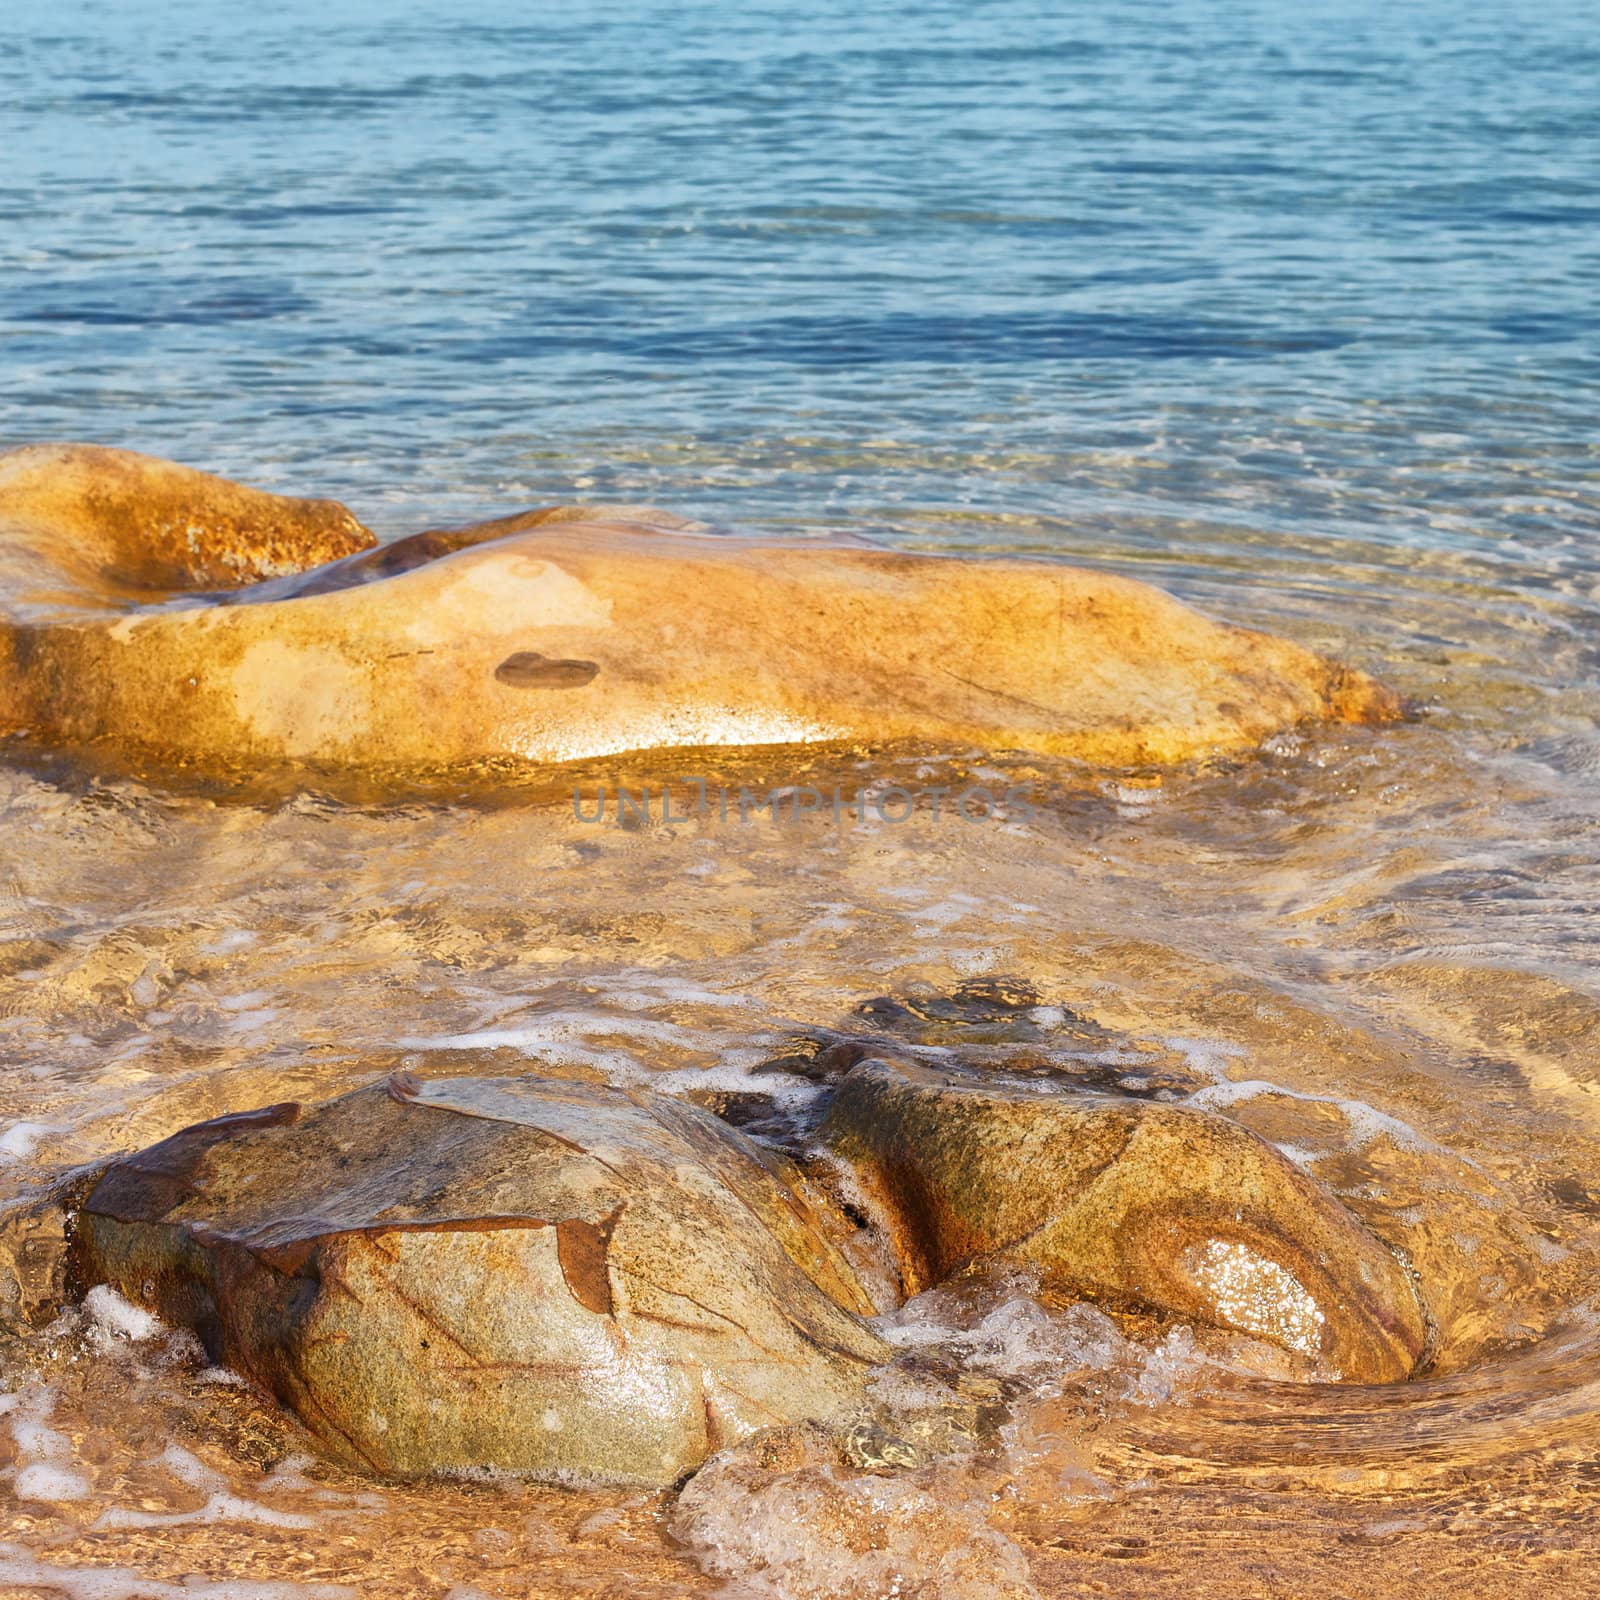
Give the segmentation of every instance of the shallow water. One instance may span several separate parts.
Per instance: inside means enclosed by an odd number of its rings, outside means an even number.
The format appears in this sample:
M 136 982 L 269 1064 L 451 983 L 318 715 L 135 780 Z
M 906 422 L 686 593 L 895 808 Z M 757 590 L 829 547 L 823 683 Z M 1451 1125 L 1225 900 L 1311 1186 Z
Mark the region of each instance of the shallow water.
M 1045 1008 L 1020 1027 L 1065 1080 L 1143 1082 L 1238 1118 L 1295 1154 L 1415 1263 L 1440 1328 L 1433 1369 L 1394 1390 L 1279 1384 L 1196 1330 L 1112 1326 L 1004 1283 L 978 1304 L 912 1307 L 902 1324 L 1017 1389 L 1001 1435 L 896 1476 L 814 1460 L 720 1466 L 688 1500 L 512 1485 L 375 1488 L 302 1462 L 303 1440 L 175 1340 L 102 1305 L 4 1353 L 0 1593 L 477 1595 L 890 1592 L 926 1594 L 1387 1594 L 1408 1577 L 1436 1594 L 1589 1594 L 1600 1571 L 1596 1290 L 1600 1227 L 1600 997 L 1596 993 L 1600 403 L 1600 35 L 1583 7 L 1101 7 L 1091 18 L 1015 3 L 886 11 L 569 6 L 557 22 L 510 8 L 411 8 L 402 22 L 335 0 L 286 19 L 246 7 L 16 6 L 0 74 L 5 443 L 88 436 L 296 492 L 338 493 L 385 535 L 538 502 L 625 499 L 800 538 L 842 529 L 920 547 L 1065 556 L 1156 580 L 1228 619 L 1274 628 L 1386 675 L 1420 711 L 1399 727 L 1283 737 L 1244 759 L 1178 773 L 1095 774 L 941 750 L 638 758 L 576 776 L 589 809 L 599 782 L 1024 784 L 1038 812 L 1007 821 L 584 823 L 560 783 L 543 802 L 349 806 L 313 794 L 263 806 L 14 763 L 2 769 L 0 1193 L 223 1110 L 336 1092 L 404 1062 L 430 1072 L 541 1067 L 727 1094 L 811 1028 L 861 1027 L 860 1004 L 997 975 L 1033 983 Z

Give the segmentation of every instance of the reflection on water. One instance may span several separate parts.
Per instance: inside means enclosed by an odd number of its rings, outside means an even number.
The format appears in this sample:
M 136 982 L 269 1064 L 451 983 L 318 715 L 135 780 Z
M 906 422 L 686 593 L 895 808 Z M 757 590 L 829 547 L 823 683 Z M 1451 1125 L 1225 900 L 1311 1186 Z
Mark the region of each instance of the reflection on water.
M 1270 627 L 1387 675 L 1419 710 L 1400 727 L 1283 736 L 1249 758 L 1190 772 L 1093 774 L 953 751 L 827 751 L 620 761 L 578 781 L 882 782 L 1026 784 L 1040 810 L 1030 821 L 582 823 L 568 793 L 360 807 L 305 794 L 258 805 L 15 764 L 0 769 L 0 1197 L 205 1116 L 293 1097 L 324 1098 L 404 1063 L 427 1073 L 545 1069 L 721 1096 L 876 996 L 937 995 L 984 975 L 1032 983 L 1043 1000 L 1029 1044 L 1051 1081 L 1157 1092 L 1235 1117 L 1304 1163 L 1414 1264 L 1437 1324 L 1430 1370 L 1388 1390 L 1308 1386 L 1199 1330 L 1121 1322 L 1008 1281 L 900 1311 L 883 1395 L 902 1441 L 915 1413 L 975 1420 L 898 1460 L 794 1437 L 719 1463 L 686 1499 L 512 1484 L 368 1485 L 318 1466 L 290 1423 L 105 1297 L 0 1353 L 0 1593 L 223 1597 L 738 1593 L 1382 1595 L 1423 1574 L 1430 1594 L 1587 1595 L 1598 1571 L 1600 1000 L 1595 991 L 1600 682 L 1595 33 L 1583 8 L 1042 7 L 1022 0 L 897 12 L 626 6 L 387 13 L 334 0 L 289 27 L 256 8 L 48 7 L 23 2 L 0 67 L 6 442 L 92 435 L 292 492 L 340 493 L 385 533 L 571 498 L 633 501 L 802 538 L 842 529 L 933 548 L 1059 555 L 1154 579 L 1229 619 Z

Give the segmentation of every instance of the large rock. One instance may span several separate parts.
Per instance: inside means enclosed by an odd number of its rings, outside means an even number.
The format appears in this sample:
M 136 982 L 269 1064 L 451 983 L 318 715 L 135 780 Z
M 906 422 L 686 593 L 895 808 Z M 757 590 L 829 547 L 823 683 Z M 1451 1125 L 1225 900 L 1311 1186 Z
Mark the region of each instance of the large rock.
M 1322 1187 L 1259 1137 L 1226 1119 L 1180 1106 L 1094 1094 L 1051 1094 L 891 1060 L 866 1060 L 852 1068 L 841 1083 L 820 1133 L 852 1166 L 893 1240 L 908 1295 L 978 1261 L 1029 1262 L 1069 1289 L 1116 1306 L 1164 1311 L 1264 1338 L 1316 1360 L 1326 1376 L 1366 1382 L 1401 1380 L 1413 1370 L 1426 1346 L 1426 1323 L 1408 1270 Z
M 370 538 L 346 512 L 325 502 L 278 501 L 169 465 L 83 447 L 36 448 L 0 459 L 0 732 L 143 763 L 218 771 L 291 765 L 413 771 L 495 764 L 517 768 L 656 747 L 914 739 L 968 748 L 1019 748 L 1102 763 L 1171 762 L 1252 743 L 1302 719 L 1377 720 L 1397 713 L 1395 698 L 1371 679 L 1281 640 L 1219 624 L 1138 582 L 1043 562 L 925 556 L 854 544 L 759 541 L 712 534 L 655 511 L 555 509 L 414 539 L 323 567 Z M 179 602 L 147 590 L 206 591 L 298 566 L 312 575 Z
M 110 1166 L 84 1202 L 74 1230 L 79 1274 L 200 1333 L 210 1352 L 279 1397 L 336 1457 L 366 1470 L 406 1477 L 473 1468 L 670 1484 L 712 1452 L 764 1426 L 848 1411 L 886 1348 L 854 1313 L 873 1309 L 791 1166 L 697 1108 L 664 1097 L 535 1078 L 417 1082 L 403 1076 L 309 1109 L 290 1104 L 200 1124 Z

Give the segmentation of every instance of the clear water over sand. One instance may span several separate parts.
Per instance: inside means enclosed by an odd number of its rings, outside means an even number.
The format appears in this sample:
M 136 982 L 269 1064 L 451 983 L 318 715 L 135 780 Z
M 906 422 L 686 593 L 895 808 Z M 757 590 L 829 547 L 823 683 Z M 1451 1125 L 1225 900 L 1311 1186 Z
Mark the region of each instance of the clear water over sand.
M 1026 1026 L 1065 1078 L 1145 1073 L 1281 1142 L 1414 1260 L 1442 1328 L 1435 1370 L 1399 1390 L 1306 1389 L 1227 1369 L 1180 1328 L 1114 1329 L 1011 1284 L 900 1316 L 1021 1389 L 1004 1437 L 913 1474 L 820 1487 L 815 1466 L 707 1487 L 697 1502 L 503 1485 L 378 1489 L 302 1463 L 294 1434 L 166 1337 L 99 1314 L 3 1352 L 0 1593 L 50 1594 L 83 1565 L 122 1569 L 125 1593 L 201 1593 L 185 1577 L 420 1595 L 888 1592 L 975 1596 L 1028 1580 L 1042 1593 L 1387 1595 L 1407 1577 L 1440 1594 L 1585 1594 L 1595 1586 L 1600 1105 L 1596 977 L 1600 411 L 1600 32 L 1582 7 L 1117 7 L 1078 17 L 1020 3 L 879 13 L 596 5 L 546 20 L 512 7 L 383 15 L 337 2 L 303 9 L 20 6 L 0 66 L 3 442 L 75 437 L 147 450 L 289 492 L 338 494 L 385 535 L 541 502 L 626 499 L 799 538 L 845 530 L 919 547 L 1063 556 L 1156 580 L 1221 616 L 1287 633 L 1387 676 L 1421 711 L 1398 728 L 1281 739 L 1248 759 L 1184 773 L 1087 774 L 1009 758 L 983 770 L 1038 789 L 1033 822 L 584 824 L 559 786 L 542 804 L 250 805 L 15 765 L 1 769 L 0 1192 L 227 1109 L 334 1093 L 409 1059 L 427 1071 L 556 1069 L 724 1094 L 809 1027 L 847 1027 L 861 1002 L 996 976 L 1031 981 L 1047 1007 Z M 627 760 L 583 784 L 697 773 L 751 783 L 966 780 L 968 751 Z

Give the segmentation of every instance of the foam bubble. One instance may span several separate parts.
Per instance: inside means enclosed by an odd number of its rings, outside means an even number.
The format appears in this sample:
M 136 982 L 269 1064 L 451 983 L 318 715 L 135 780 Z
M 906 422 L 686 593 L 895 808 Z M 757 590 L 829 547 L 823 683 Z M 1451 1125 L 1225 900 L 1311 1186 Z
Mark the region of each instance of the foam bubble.
M 1362 1150 L 1384 1135 L 1397 1147 L 1413 1151 L 1438 1153 L 1442 1148 L 1400 1119 L 1360 1101 L 1295 1090 L 1268 1080 L 1254 1079 L 1236 1081 L 1221 1079 L 1195 1091 L 1187 1100 L 1188 1105 L 1207 1110 L 1223 1110 L 1255 1098 L 1276 1097 L 1300 1102 L 1329 1105 L 1341 1114 L 1348 1129 L 1352 1148 Z
M 49 1425 L 55 1404 L 55 1393 L 45 1386 L 34 1381 L 17 1394 L 3 1397 L 9 1402 L 0 1412 L 11 1416 L 10 1428 L 18 1453 L 14 1491 L 17 1498 L 53 1502 L 77 1501 L 88 1497 L 91 1485 L 73 1463 L 71 1443 L 67 1436 Z
M 68 1596 L 68 1600 L 358 1600 L 358 1590 L 345 1584 L 304 1584 L 286 1581 L 230 1579 L 211 1581 L 191 1577 L 177 1584 L 146 1578 L 133 1569 L 122 1567 L 53 1566 L 35 1558 L 18 1545 L 0 1543 L 0 1582 Z
M 662 1003 L 716 1007 L 748 1008 L 759 1004 L 754 997 L 743 993 L 709 989 L 667 974 L 634 972 L 611 980 L 606 985 L 606 997 L 611 1003 L 631 1009 L 646 1009 Z
M 134 1342 L 143 1342 L 165 1332 L 165 1325 L 152 1313 L 131 1303 L 105 1283 L 90 1288 L 84 1298 L 83 1307 L 89 1317 L 92 1329 L 104 1339 L 121 1339 Z
M 185 1449 L 174 1443 L 167 1446 L 151 1464 L 162 1468 L 180 1482 L 201 1492 L 209 1494 L 221 1491 L 226 1486 L 224 1476 Z
M 1207 1357 L 1197 1349 L 1193 1330 L 1184 1326 L 1171 1330 L 1157 1347 L 1144 1355 L 1134 1376 L 1128 1398 L 1136 1404 L 1152 1407 L 1171 1403 L 1193 1387 L 1199 1370 L 1207 1364 Z
M 554 1010 L 492 1026 L 445 1035 L 405 1037 L 398 1042 L 406 1050 L 466 1050 L 513 1049 L 529 1059 L 563 1065 L 591 1067 L 605 1074 L 611 1081 L 633 1085 L 649 1081 L 649 1072 L 632 1052 L 635 1048 L 680 1050 L 686 1053 L 701 1053 L 719 1041 L 715 1034 L 668 1021 L 626 1014 Z M 625 1047 L 607 1048 L 594 1040 L 627 1040 Z
M 315 1518 L 297 1513 L 279 1511 L 225 1492 L 211 1493 L 202 1506 L 192 1511 L 167 1513 L 112 1507 L 102 1512 L 93 1525 L 95 1530 L 164 1528 L 225 1523 L 241 1523 L 291 1529 L 309 1529 L 316 1526 Z
M 61 1130 L 51 1125 L 28 1121 L 21 1121 L 7 1127 L 0 1135 L 0 1159 L 11 1161 L 27 1160 L 33 1156 L 42 1139 Z
M 825 1087 L 795 1074 L 783 1073 L 764 1073 L 757 1077 L 738 1059 L 725 1056 L 717 1066 L 680 1068 L 651 1074 L 647 1080 L 651 1088 L 664 1094 L 681 1094 L 696 1090 L 733 1093 L 759 1093 L 770 1098 L 776 1111 L 794 1116 L 812 1109 L 827 1093 Z M 751 1065 L 758 1065 L 765 1052 L 756 1052 Z
M 16 1499 L 56 1503 L 78 1501 L 88 1498 L 92 1487 L 84 1475 L 73 1468 L 48 1461 L 38 1461 L 17 1471 L 13 1486 Z
M 531 1055 L 547 1047 L 597 1035 L 633 1038 L 648 1044 L 688 1049 L 702 1046 L 704 1035 L 667 1020 L 592 1012 L 554 1011 L 541 1013 L 515 1025 L 426 1038 L 410 1038 L 399 1041 L 404 1049 L 482 1049 L 507 1046 Z
M 1108 1371 L 1132 1363 L 1137 1353 L 1106 1314 L 1089 1304 L 1076 1304 L 1060 1313 L 1049 1313 L 1028 1291 L 1032 1285 L 1028 1275 L 1017 1273 L 993 1286 L 1002 1297 L 985 1310 L 974 1306 L 960 1289 L 941 1286 L 911 1299 L 891 1315 L 875 1320 L 879 1333 L 891 1344 L 904 1351 L 939 1350 L 958 1356 L 964 1366 L 1001 1378 L 1028 1380 L 1047 1373 L 1054 1379 L 1074 1370 Z
M 939 1286 L 909 1300 L 894 1313 L 873 1320 L 875 1328 L 902 1356 L 874 1376 L 869 1392 L 876 1402 L 900 1412 L 949 1404 L 953 1393 L 943 1371 L 952 1364 L 963 1373 L 983 1375 L 1004 1386 L 1018 1407 L 1061 1394 L 1072 1386 L 1090 1386 L 1106 1400 L 1135 1405 L 1182 1404 L 1225 1372 L 1254 1372 L 1257 1347 L 1245 1339 L 1222 1355 L 1201 1347 L 1189 1326 L 1172 1327 L 1153 1348 L 1128 1339 L 1109 1315 L 1088 1301 L 1048 1309 L 1033 1296 L 1039 1285 L 1031 1271 L 1015 1269 Z
M 672 1531 L 709 1575 L 738 1581 L 738 1593 L 767 1600 L 835 1600 L 839 1595 L 892 1596 L 899 1600 L 1038 1600 L 1025 1555 L 1013 1541 L 987 1524 L 983 1507 L 948 1493 L 945 1485 L 937 1495 L 910 1478 L 850 1474 L 813 1443 L 785 1470 L 769 1473 L 750 1457 L 732 1451 L 715 1458 L 685 1487 L 673 1514 Z

